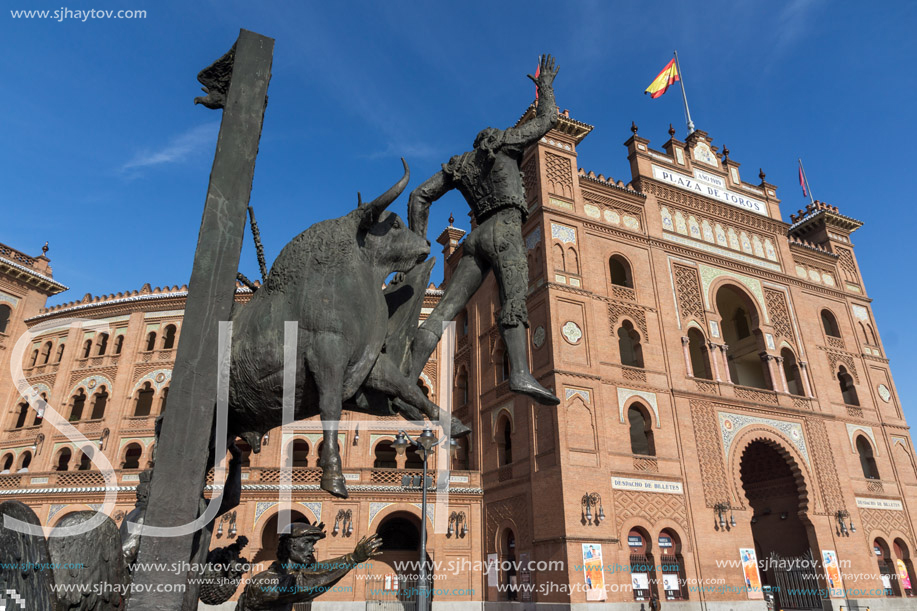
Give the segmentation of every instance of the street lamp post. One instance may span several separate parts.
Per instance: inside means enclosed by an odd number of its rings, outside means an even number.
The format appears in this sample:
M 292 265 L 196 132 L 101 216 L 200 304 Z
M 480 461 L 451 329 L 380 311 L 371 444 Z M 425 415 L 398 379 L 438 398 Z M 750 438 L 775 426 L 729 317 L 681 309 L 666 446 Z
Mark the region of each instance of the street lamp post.
M 435 437 L 431 429 L 427 426 L 417 439 L 413 439 L 403 430 L 399 431 L 393 444 L 399 456 L 403 456 L 406 449 L 409 445 L 415 445 L 422 451 L 423 469 L 421 484 L 422 493 L 420 543 L 420 561 L 419 586 L 417 590 L 417 604 L 416 611 L 429 611 L 429 592 L 427 586 L 426 541 L 427 491 L 427 466 L 428 458 L 433 448 L 449 439 L 450 454 L 454 454 L 457 444 L 455 440 L 446 436 L 439 438 Z

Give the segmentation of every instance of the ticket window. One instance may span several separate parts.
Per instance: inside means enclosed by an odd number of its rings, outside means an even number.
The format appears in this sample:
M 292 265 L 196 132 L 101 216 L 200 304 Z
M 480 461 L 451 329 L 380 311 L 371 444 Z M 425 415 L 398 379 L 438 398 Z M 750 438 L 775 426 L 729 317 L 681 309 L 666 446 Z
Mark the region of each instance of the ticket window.
M 630 552 L 630 569 L 631 585 L 635 601 L 650 601 L 654 598 L 653 594 L 653 586 L 656 578 L 653 559 L 649 549 L 648 538 L 642 530 L 630 530 L 627 541 Z
M 660 559 L 659 564 L 662 575 L 662 583 L 665 600 L 684 600 L 688 598 L 683 557 L 682 558 L 680 540 L 676 533 L 667 529 L 660 532 L 657 543 Z
M 902 596 L 898 587 L 898 579 L 891 556 L 889 548 L 885 541 L 879 538 L 874 541 L 873 547 L 879 570 L 879 577 L 885 593 L 886 597 Z
M 910 558 L 909 549 L 906 543 L 900 539 L 896 539 L 893 545 L 895 557 L 895 566 L 899 584 L 904 596 L 913 597 L 917 594 L 917 581 L 915 578 L 914 568 Z

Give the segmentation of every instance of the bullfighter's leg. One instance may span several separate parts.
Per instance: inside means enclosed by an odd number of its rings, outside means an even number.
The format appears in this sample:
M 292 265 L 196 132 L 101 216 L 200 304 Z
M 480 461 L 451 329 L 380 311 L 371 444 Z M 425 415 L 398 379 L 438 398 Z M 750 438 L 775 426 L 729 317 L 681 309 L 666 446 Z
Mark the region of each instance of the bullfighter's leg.
M 319 396 L 319 405 L 323 429 L 323 445 L 319 463 L 322 468 L 321 488 L 340 498 L 348 497 L 342 470 L 341 460 L 337 441 L 339 424 L 342 412 L 342 391 L 344 375 L 345 350 L 343 344 L 339 338 L 331 335 L 315 337 L 307 353 L 307 360 L 313 373 Z
M 496 223 L 493 228 L 492 243 L 482 243 L 482 253 L 493 258 L 492 263 L 499 290 L 501 309 L 498 324 L 505 344 L 511 367 L 509 386 L 513 392 L 524 394 L 545 405 L 556 405 L 561 402 L 555 395 L 537 382 L 530 372 L 527 355 L 527 338 L 528 316 L 526 301 L 528 282 L 528 271 L 525 246 L 521 233 L 521 212 L 515 209 L 507 209 L 495 214 Z
M 386 354 L 382 354 L 376 362 L 370 375 L 364 384 L 368 387 L 400 400 L 412 407 L 420 410 L 432 421 L 438 421 L 441 416 L 441 410 L 436 404 L 429 400 L 423 392 L 412 379 L 404 375 L 392 360 Z M 451 437 L 459 437 L 468 434 L 472 431 L 453 415 L 451 421 Z
M 415 334 L 412 346 L 412 366 L 409 378 L 416 381 L 443 334 L 442 322 L 453 320 L 464 307 L 480 286 L 489 269 L 487 262 L 470 253 L 472 236 L 469 236 L 465 246 L 466 250 L 447 286 L 443 297 Z M 482 231 L 480 226 L 474 231 Z

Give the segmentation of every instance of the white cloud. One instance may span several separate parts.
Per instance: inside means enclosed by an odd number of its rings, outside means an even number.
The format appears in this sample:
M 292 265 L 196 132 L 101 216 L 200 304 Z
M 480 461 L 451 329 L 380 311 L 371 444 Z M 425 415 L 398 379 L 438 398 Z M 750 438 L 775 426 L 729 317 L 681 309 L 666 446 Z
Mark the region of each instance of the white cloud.
M 135 170 L 164 164 L 179 163 L 186 160 L 196 153 L 208 147 L 214 147 L 219 129 L 219 122 L 209 122 L 194 127 L 170 139 L 168 143 L 156 150 L 146 150 L 138 151 L 131 159 L 121 166 L 121 171 Z

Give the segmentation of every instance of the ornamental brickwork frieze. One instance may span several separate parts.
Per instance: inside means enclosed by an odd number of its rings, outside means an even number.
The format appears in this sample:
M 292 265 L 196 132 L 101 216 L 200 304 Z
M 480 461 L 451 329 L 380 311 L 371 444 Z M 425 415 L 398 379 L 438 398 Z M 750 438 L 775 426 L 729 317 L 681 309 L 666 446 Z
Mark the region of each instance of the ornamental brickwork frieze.
M 649 343 L 645 311 L 640 307 L 615 301 L 611 301 L 608 305 L 608 310 L 609 322 L 612 336 L 616 337 L 617 330 L 624 318 L 630 319 L 638 328 L 641 334 L 641 341 L 644 343 Z
M 706 401 L 692 400 L 690 404 L 693 425 L 704 493 L 706 507 L 713 507 L 718 503 L 728 501 L 731 497 L 727 482 L 720 431 L 715 409 L 713 404 Z
M 523 178 L 523 187 L 525 192 L 526 200 L 530 203 L 538 194 L 538 170 L 536 156 L 532 155 L 529 159 L 523 166 L 522 170 Z
M 694 268 L 673 263 L 673 274 L 678 305 L 683 327 L 692 320 L 697 321 L 705 330 L 707 327 L 699 280 L 697 272 Z
M 904 511 L 864 508 L 858 508 L 863 531 L 868 536 L 875 531 L 883 534 L 888 538 L 894 530 L 903 533 L 908 537 L 911 542 L 914 538 L 910 526 L 907 519 L 907 515 Z
M 548 183 L 549 191 L 554 194 L 572 198 L 573 196 L 573 176 L 571 160 L 567 157 L 546 152 L 546 176 Z
M 835 464 L 835 460 L 824 420 L 820 419 L 807 418 L 805 422 L 806 436 L 809 440 L 815 472 L 818 480 L 822 501 L 822 505 L 820 513 L 831 514 L 838 510 L 845 509 L 845 504 Z
M 691 531 L 687 522 L 687 510 L 683 494 L 668 494 L 622 490 L 614 490 L 613 495 L 616 526 L 616 531 L 620 533 L 626 521 L 632 518 L 641 518 L 658 527 L 659 523 L 665 520 L 675 521 L 681 528 L 681 534 L 684 542 L 688 544 L 683 551 L 690 552 Z
M 843 364 L 854 379 L 858 385 L 860 381 L 855 364 L 854 355 L 844 352 L 822 346 L 817 347 L 826 353 L 826 357 L 829 363 L 829 366 L 832 372 L 836 372 L 839 364 Z
M 515 527 L 514 531 L 517 537 L 517 549 L 528 547 L 531 539 L 528 511 L 529 504 L 523 496 L 516 496 L 510 498 L 486 504 L 484 509 L 486 526 L 486 551 L 492 553 L 497 551 L 494 547 L 496 543 L 498 530 L 507 522 L 512 522 Z
M 785 339 L 791 346 L 795 346 L 794 335 L 790 316 L 786 301 L 785 295 L 781 292 L 773 289 L 765 288 L 764 291 L 766 307 L 770 315 L 770 320 L 774 330 L 775 338 L 778 342 Z

